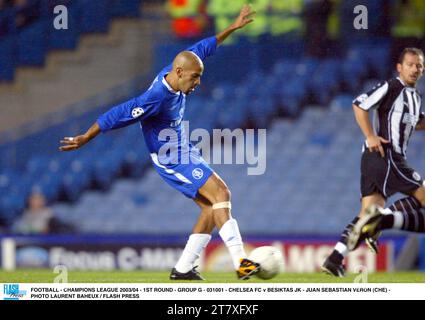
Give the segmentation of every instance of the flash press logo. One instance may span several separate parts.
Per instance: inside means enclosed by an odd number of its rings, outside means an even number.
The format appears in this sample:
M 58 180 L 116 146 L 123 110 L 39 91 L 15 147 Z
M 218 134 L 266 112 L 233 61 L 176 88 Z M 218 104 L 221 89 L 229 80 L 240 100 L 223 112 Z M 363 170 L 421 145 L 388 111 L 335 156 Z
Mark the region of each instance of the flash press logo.
M 26 295 L 26 290 L 20 290 L 19 285 L 20 284 L 4 284 L 4 300 L 18 300 Z

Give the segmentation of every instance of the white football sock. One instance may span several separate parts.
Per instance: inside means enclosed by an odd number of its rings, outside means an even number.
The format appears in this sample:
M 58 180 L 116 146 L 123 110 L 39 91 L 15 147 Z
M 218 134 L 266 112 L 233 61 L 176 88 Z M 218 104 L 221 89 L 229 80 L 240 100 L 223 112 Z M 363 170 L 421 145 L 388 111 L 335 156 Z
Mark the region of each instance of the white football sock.
M 380 212 L 381 214 L 386 215 L 394 213 L 390 208 L 383 208 L 385 209 L 381 209 Z
M 394 224 L 392 228 L 395 229 L 401 230 L 403 228 L 404 222 L 404 217 L 402 213 L 397 211 L 393 213 L 394 219 Z
M 246 258 L 246 253 L 244 249 L 242 239 L 236 219 L 229 219 L 222 227 L 219 232 L 220 236 L 227 247 L 231 256 L 234 266 L 235 270 L 238 270 L 240 265 L 240 260 Z
M 341 254 L 344 258 L 348 255 L 349 251 L 347 245 L 341 242 L 338 242 L 335 247 L 334 249 Z
M 195 261 L 199 258 L 201 254 L 204 249 L 208 244 L 212 236 L 208 234 L 192 234 L 189 238 L 186 245 L 184 250 L 175 267 L 178 272 L 182 273 L 186 273 L 191 270 L 194 266 Z

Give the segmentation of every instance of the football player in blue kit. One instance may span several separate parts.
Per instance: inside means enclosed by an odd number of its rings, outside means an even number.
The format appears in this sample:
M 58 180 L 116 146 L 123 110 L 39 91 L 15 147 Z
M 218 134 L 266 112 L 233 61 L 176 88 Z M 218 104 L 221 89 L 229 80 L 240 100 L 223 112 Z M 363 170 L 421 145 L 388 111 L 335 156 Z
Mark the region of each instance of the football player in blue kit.
M 148 90 L 139 96 L 114 107 L 100 117 L 84 134 L 73 137 L 65 137 L 59 150 L 66 151 L 78 149 L 101 133 L 127 126 L 135 123 L 139 123 L 155 169 L 167 183 L 193 200 L 201 209 L 201 213 L 195 225 L 179 260 L 171 272 L 170 280 L 204 280 L 196 269 L 195 263 L 210 240 L 212 231 L 217 228 L 222 239 L 230 253 L 238 278 L 245 280 L 259 271 L 260 265 L 247 259 L 237 221 L 231 216 L 231 194 L 226 184 L 210 167 L 201 156 L 198 150 L 187 141 L 182 120 L 184 114 L 186 97 L 192 93 L 201 82 L 201 77 L 204 71 L 204 60 L 215 53 L 217 48 L 230 34 L 252 22 L 254 13 L 249 5 L 245 5 L 232 25 L 217 35 L 203 40 L 177 55 L 172 64 L 163 69 L 157 76 Z M 175 138 L 164 141 L 160 137 L 164 130 L 173 130 Z M 172 145 L 171 152 L 162 152 L 161 147 Z

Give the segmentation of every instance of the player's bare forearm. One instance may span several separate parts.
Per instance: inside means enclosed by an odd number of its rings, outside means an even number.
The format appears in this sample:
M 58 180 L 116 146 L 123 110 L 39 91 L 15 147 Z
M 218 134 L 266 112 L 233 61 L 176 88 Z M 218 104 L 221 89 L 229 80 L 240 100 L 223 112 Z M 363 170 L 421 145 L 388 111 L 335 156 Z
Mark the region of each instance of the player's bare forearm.
M 224 30 L 218 34 L 216 35 L 217 41 L 217 45 L 221 45 L 233 32 L 244 27 L 248 24 L 254 21 L 253 16 L 256 13 L 250 9 L 252 8 L 248 5 L 244 5 L 239 15 L 234 22 L 234 23 Z
M 237 30 L 237 28 L 236 28 L 232 26 L 229 27 L 220 33 L 216 35 L 217 41 L 217 45 L 221 45 L 233 32 Z
M 415 128 L 417 131 L 421 131 L 425 130 L 425 118 L 422 118 L 418 123 Z
M 95 122 L 87 131 L 87 132 L 82 135 L 80 135 L 73 137 L 66 137 L 62 140 L 60 141 L 62 145 L 59 149 L 62 151 L 69 151 L 78 149 L 96 137 L 101 131 L 99 126 L 97 122 Z
M 365 137 L 367 138 L 375 134 L 369 117 L 369 113 L 366 111 L 355 105 L 353 105 L 353 108 L 356 120 Z
M 368 111 L 366 111 L 355 105 L 353 105 L 354 112 L 356 120 L 366 139 L 368 149 L 372 152 L 380 152 L 381 157 L 385 158 L 385 151 L 383 145 L 391 142 L 381 137 L 376 135 L 374 131 L 370 120 Z

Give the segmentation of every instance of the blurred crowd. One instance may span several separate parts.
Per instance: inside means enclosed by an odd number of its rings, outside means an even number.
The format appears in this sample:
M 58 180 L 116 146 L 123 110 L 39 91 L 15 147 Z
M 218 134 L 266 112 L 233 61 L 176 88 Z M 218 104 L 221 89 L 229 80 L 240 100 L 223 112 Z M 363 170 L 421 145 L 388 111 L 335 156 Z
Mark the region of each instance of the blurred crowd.
M 276 34 L 288 33 L 294 31 L 301 31 L 306 35 L 321 33 L 333 37 L 343 38 L 353 32 L 353 21 L 357 15 L 353 12 L 353 8 L 359 5 L 365 6 L 368 10 L 368 34 L 390 36 L 402 36 L 413 35 L 421 37 L 425 35 L 425 1 L 420 0 L 291 0 L 252 0 L 250 2 L 256 11 L 256 23 L 247 29 L 247 34 L 258 35 L 265 32 Z M 243 0 L 234 0 L 230 3 L 226 0 L 167 0 L 168 12 L 175 21 L 173 25 L 175 33 L 179 36 L 192 36 L 197 33 L 198 35 L 212 24 L 218 31 L 236 16 L 240 7 L 247 1 Z M 209 24 L 205 22 L 205 18 L 209 20 Z
M 38 20 L 41 16 L 46 15 L 52 16 L 53 12 L 53 9 L 55 5 L 70 3 L 71 0 L 4 0 L 0 0 L 0 37 L 17 32 L 26 26 Z
M 425 33 L 425 0 L 419 0 L 291 0 L 251 0 L 252 5 L 257 12 L 256 24 L 247 29 L 247 34 L 256 37 L 267 31 L 274 34 L 296 31 L 302 31 L 304 35 L 315 35 L 320 33 L 332 37 L 344 38 L 352 33 L 354 16 L 353 9 L 356 5 L 365 5 L 369 10 L 369 31 L 375 35 L 394 36 L 412 36 L 423 37 Z M 238 12 L 245 0 L 234 0 L 230 2 L 226 0 L 166 0 L 168 11 L 173 19 L 172 28 L 178 37 L 189 37 L 200 36 L 211 28 L 222 29 Z M 12 33 L 33 22 L 43 15 L 52 14 L 52 8 L 57 5 L 71 3 L 71 0 L 0 0 L 0 36 Z M 159 4 L 164 0 L 158 0 Z
M 18 7 L 23 6 L 27 4 L 27 0 L 0 0 L 0 10 L 7 9 L 5 8 Z
M 64 233 L 71 233 L 75 231 L 73 226 L 62 221 L 56 217 L 54 212 L 46 204 L 46 198 L 40 190 L 34 189 L 28 200 L 27 208 L 19 218 L 15 222 L 12 227 L 12 232 L 18 234 L 41 234 Z
M 32 23 L 39 18 L 41 14 L 40 9 L 40 0 L 0 0 L 0 37 L 16 31 Z

